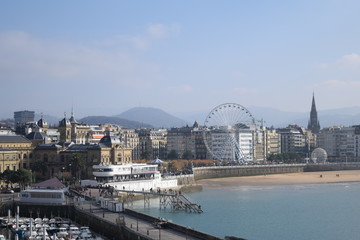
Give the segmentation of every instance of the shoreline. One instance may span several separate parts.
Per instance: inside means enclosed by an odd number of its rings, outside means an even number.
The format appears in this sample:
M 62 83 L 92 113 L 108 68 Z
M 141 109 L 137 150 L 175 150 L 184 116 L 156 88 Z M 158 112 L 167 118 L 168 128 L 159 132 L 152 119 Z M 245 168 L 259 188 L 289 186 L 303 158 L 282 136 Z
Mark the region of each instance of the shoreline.
M 360 182 L 360 170 L 343 170 L 339 171 L 331 171 L 309 172 L 290 173 L 266 175 L 246 176 L 219 178 L 204 179 L 196 181 L 196 183 L 201 185 L 205 188 L 231 187 L 240 186 L 263 186 L 286 185 L 309 184 L 332 183 Z

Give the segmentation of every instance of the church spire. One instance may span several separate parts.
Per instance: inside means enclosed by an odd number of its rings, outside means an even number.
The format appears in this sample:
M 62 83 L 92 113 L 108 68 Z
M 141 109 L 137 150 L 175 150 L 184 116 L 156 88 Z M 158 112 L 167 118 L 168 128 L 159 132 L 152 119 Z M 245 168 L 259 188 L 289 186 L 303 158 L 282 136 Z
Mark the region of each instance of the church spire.
M 73 105 L 72 103 L 71 115 L 70 119 L 69 119 L 72 125 L 73 124 L 77 124 L 78 123 L 76 119 L 75 120 L 74 111 Z
M 315 101 L 314 92 L 313 94 L 312 103 L 310 115 L 310 119 L 308 123 L 308 129 L 312 131 L 314 133 L 319 133 L 320 129 L 320 126 L 317 113 Z

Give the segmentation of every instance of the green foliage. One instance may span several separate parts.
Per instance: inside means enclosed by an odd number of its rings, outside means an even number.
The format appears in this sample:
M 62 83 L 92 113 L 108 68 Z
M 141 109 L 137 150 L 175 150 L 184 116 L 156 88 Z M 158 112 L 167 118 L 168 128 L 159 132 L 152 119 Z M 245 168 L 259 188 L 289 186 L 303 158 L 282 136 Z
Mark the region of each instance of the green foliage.
M 85 165 L 85 161 L 83 157 L 81 155 L 77 154 L 73 154 L 72 156 L 71 165 L 71 172 L 73 176 L 76 176 L 76 179 L 81 179 L 81 171 L 84 169 Z
M 19 169 L 16 171 L 6 169 L 3 173 L 0 174 L 0 179 L 4 181 L 7 185 L 9 188 L 9 184 L 12 185 L 18 183 L 21 189 L 24 189 L 27 185 L 31 183 L 32 175 L 30 171 L 23 169 Z
M 19 185 L 21 189 L 25 189 L 25 187 L 31 183 L 32 177 L 32 173 L 28 170 L 20 168 L 20 169 L 17 170 L 15 174 L 16 176 L 16 181 Z

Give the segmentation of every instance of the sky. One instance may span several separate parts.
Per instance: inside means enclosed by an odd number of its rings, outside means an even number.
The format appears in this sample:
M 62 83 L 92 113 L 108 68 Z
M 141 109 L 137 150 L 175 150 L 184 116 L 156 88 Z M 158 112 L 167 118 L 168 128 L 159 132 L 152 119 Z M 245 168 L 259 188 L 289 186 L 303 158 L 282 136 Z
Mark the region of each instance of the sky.
M 115 115 L 134 107 L 156 107 L 175 115 L 200 111 L 210 112 L 214 107 L 227 102 L 237 103 L 246 107 L 259 106 L 294 112 L 309 112 L 314 92 L 318 110 L 360 106 L 360 1 L 329 0 L 275 1 L 253 1 L 237 0 L 217 1 L 207 0 L 185 1 L 180 0 L 154 1 L 99 1 L 89 0 L 69 1 L 21 1 L 13 0 L 0 2 L 0 64 L 1 106 L 0 117 L 13 117 L 13 111 L 28 110 L 60 117 L 74 109 L 78 118 L 93 115 Z

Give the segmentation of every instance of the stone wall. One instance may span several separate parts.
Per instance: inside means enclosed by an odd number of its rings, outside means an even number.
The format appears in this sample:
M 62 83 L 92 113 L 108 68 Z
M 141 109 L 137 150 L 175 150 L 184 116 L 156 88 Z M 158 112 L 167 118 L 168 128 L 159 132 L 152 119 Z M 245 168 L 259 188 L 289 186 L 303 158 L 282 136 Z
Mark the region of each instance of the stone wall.
M 177 184 L 181 186 L 182 185 L 190 185 L 195 183 L 194 174 L 189 174 L 185 175 L 182 175 L 176 176 L 177 180 Z
M 195 180 L 205 179 L 212 178 L 235 177 L 240 176 L 248 176 L 272 174 L 290 173 L 303 172 L 304 170 L 305 164 L 290 164 L 286 165 L 262 165 L 240 166 L 225 166 L 205 167 L 193 168 L 193 171 Z
M 308 172 L 323 171 L 350 170 L 360 170 L 360 163 L 328 163 L 326 164 L 309 164 L 304 167 L 304 171 Z

